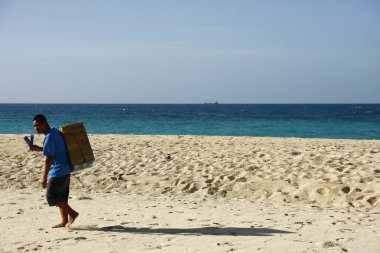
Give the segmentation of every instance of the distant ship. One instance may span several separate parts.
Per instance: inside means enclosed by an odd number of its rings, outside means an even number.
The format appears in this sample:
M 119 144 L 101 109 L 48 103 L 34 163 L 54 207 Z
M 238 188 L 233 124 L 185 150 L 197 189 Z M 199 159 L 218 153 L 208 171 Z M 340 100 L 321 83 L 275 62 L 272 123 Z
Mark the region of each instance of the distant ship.
M 216 105 L 220 103 L 217 101 L 213 102 L 207 102 L 203 104 L 215 104 Z

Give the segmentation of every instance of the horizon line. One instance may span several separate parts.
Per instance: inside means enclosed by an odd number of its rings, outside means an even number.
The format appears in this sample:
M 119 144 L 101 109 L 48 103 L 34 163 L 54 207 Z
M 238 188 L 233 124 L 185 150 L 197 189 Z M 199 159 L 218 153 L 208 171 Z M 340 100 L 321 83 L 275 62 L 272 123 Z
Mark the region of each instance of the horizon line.
M 39 103 L 33 102 L 8 102 L 4 103 L 0 102 L 0 105 L 21 105 L 25 104 L 26 105 L 349 105 L 356 104 L 371 105 L 375 105 L 380 104 L 380 102 L 338 102 L 316 103 L 223 103 L 215 101 L 216 102 L 193 103 L 106 103 L 82 102 L 65 103 L 57 102 L 52 103 L 46 102 Z

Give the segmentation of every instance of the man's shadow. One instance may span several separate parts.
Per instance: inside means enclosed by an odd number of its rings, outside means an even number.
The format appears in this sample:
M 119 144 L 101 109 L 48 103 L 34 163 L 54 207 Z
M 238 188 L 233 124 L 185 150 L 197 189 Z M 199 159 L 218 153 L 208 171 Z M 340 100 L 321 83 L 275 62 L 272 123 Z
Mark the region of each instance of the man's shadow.
M 272 236 L 275 234 L 289 234 L 295 232 L 274 229 L 266 228 L 249 228 L 227 227 L 210 227 L 188 228 L 159 228 L 143 227 L 139 228 L 135 227 L 126 227 L 117 225 L 115 226 L 109 226 L 101 227 L 91 226 L 71 228 L 71 230 L 97 231 L 108 232 L 126 233 L 137 234 L 161 234 L 184 235 L 196 235 L 237 236 Z

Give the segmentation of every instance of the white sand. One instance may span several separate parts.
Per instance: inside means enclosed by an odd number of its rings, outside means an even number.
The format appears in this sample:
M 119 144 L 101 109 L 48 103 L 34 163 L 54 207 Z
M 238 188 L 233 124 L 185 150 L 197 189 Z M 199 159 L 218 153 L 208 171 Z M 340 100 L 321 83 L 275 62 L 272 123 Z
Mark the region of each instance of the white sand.
M 96 159 L 94 167 L 72 174 L 70 204 L 81 214 L 71 229 L 51 229 L 59 220 L 58 209 L 47 207 L 44 194 L 39 182 L 42 174 L 42 154 L 28 151 L 21 135 L 0 135 L 0 223 L 0 251 L 9 252 L 34 250 L 60 252 L 81 252 L 90 250 L 96 252 L 262 252 L 377 252 L 380 248 L 380 141 L 328 140 L 314 139 L 230 137 L 172 136 L 90 135 Z M 36 141 L 41 143 L 43 137 L 39 136 Z

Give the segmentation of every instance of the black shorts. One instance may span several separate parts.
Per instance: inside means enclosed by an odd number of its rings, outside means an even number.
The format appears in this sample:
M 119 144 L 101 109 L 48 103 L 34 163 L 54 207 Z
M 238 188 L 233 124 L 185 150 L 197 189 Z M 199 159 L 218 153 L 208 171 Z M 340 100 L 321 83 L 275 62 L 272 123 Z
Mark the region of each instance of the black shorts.
M 48 201 L 49 206 L 55 206 L 62 202 L 68 202 L 69 193 L 70 181 L 70 174 L 64 176 L 56 178 L 52 178 L 48 180 L 46 193 L 47 203 Z

